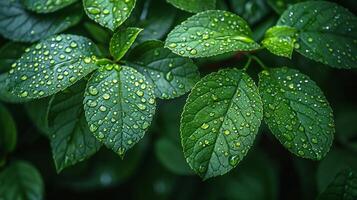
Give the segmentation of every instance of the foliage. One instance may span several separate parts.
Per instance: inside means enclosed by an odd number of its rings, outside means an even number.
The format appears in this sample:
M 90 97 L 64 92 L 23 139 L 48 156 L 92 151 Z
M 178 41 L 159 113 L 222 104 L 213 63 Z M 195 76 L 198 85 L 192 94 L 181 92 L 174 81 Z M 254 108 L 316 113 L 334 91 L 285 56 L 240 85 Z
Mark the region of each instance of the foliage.
M 356 118 L 356 107 L 336 118 L 333 110 L 346 105 L 342 101 L 351 101 L 354 107 L 356 100 L 341 97 L 340 92 L 345 86 L 344 76 L 355 77 L 357 65 L 357 16 L 342 5 L 357 5 L 356 3 L 340 4 L 328 1 L 230 0 L 156 0 L 22 0 L 4 1 L 0 2 L 0 42 L 5 43 L 0 50 L 0 125 L 0 199 L 45 199 L 44 193 L 54 200 L 56 192 L 47 192 L 43 185 L 54 179 L 51 187 L 86 193 L 102 188 L 114 188 L 127 181 L 133 185 L 152 183 L 154 192 L 145 186 L 140 193 L 136 187 L 130 187 L 132 198 L 170 199 L 170 194 L 181 193 L 173 199 L 189 199 L 201 194 L 199 190 L 193 190 L 193 185 L 212 191 L 200 197 L 207 199 L 274 199 L 285 195 L 278 187 L 278 177 L 287 169 L 297 173 L 289 181 L 310 184 L 299 186 L 302 191 L 296 198 L 341 199 L 356 199 L 356 159 L 349 155 L 357 152 L 355 123 L 350 118 Z M 317 184 L 312 184 L 304 173 L 317 174 Z M 47 160 L 50 151 L 54 162 L 54 169 Z M 195 180 L 195 174 L 201 177 L 205 182 Z M 339 128 L 339 126 L 351 127 L 351 131 Z M 340 77 L 342 69 L 350 71 Z M 27 116 L 21 114 L 26 109 Z M 278 143 L 287 151 L 282 150 Z

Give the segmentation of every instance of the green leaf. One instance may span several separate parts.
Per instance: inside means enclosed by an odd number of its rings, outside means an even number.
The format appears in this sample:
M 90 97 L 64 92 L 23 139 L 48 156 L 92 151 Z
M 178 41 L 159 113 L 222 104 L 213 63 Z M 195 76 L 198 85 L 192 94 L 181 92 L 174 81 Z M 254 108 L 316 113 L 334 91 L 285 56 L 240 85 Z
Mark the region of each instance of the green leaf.
M 111 35 L 108 30 L 104 28 L 98 24 L 90 22 L 85 22 L 84 25 L 85 28 L 93 39 L 94 39 L 94 41 L 105 44 L 108 44 L 110 40 Z
M 299 32 L 295 46 L 296 51 L 305 56 L 318 62 L 337 68 L 342 68 L 347 69 L 352 68 L 356 68 L 357 56 L 357 20 L 356 16 L 344 8 L 335 3 L 324 1 L 313 1 L 309 2 L 299 3 L 292 6 L 282 14 L 277 24 L 279 26 L 289 26 L 294 28 Z
M 252 33 L 246 22 L 238 16 L 229 12 L 225 11 L 213 10 L 215 11 L 208 11 L 197 14 L 189 18 L 170 32 L 166 40 L 165 46 L 180 56 L 191 57 L 208 57 L 234 51 L 252 51 L 261 47 L 252 39 Z
M 61 171 L 65 168 L 76 164 L 90 157 L 100 149 L 101 143 L 94 137 L 90 131 L 84 114 L 83 103 L 85 87 L 85 82 L 83 80 L 77 84 L 60 93 L 54 95 L 51 99 L 48 111 L 48 118 L 51 146 L 57 172 Z
M 9 73 L 9 88 L 12 89 L 12 93 L 20 97 L 30 99 L 46 97 L 65 89 L 72 85 L 97 68 L 95 64 L 96 58 L 98 51 L 95 45 L 87 38 L 81 36 L 61 34 L 63 35 L 54 36 L 35 44 L 26 50 L 26 53 L 12 65 L 13 69 Z
M 121 25 L 130 15 L 135 5 L 136 0 L 118 0 L 114 1 L 110 0 L 83 0 L 85 10 L 87 14 L 90 18 L 98 23 L 103 26 L 108 28 L 113 31 Z
M 160 138 L 155 144 L 155 153 L 162 165 L 163 165 L 170 171 L 178 175 L 190 175 L 193 173 L 192 172 L 185 161 L 185 159 L 182 153 L 181 147 L 180 147 L 178 143 L 177 146 L 174 142 L 167 138 Z
M 323 93 L 317 85 L 310 78 L 296 70 L 283 67 L 264 71 L 259 76 L 259 90 L 263 100 L 265 115 L 265 121 L 276 138 L 291 152 L 301 157 L 310 159 L 319 160 L 325 156 L 331 147 L 335 131 L 332 110 Z
M 294 28 L 286 26 L 274 26 L 266 31 L 264 40 L 262 42 L 263 46 L 267 48 L 270 52 L 279 56 L 288 57 L 286 58 L 291 58 L 294 49 L 294 45 L 296 41 L 296 34 L 297 30 Z
M 216 8 L 216 0 L 193 0 L 195 1 L 189 0 L 167 0 L 167 2 L 180 9 L 188 12 L 195 13 L 196 13 L 207 10 L 212 10 Z
M 44 187 L 41 175 L 40 174 L 35 167 L 28 163 L 23 161 L 16 161 L 11 164 L 0 173 L 0 192 L 2 199 L 7 200 L 43 200 Z
M 20 1 L 21 0 L 10 0 L 6 1 L 0 1 L 0 34 L 6 38 L 16 41 L 27 42 L 33 42 L 44 38 L 61 32 L 74 25 L 78 23 L 82 17 L 82 12 L 79 11 L 79 7 L 75 6 L 67 9 L 50 14 L 45 15 L 37 14 L 28 11 L 24 9 Z
M 115 61 L 119 61 L 126 53 L 130 48 L 139 34 L 143 29 L 130 27 L 123 30 L 119 30 L 115 32 L 110 42 L 110 52 L 113 57 L 114 57 Z
M 78 0 L 55 0 L 57 1 L 51 0 L 23 0 L 23 3 L 26 8 L 32 11 L 39 13 L 48 13 L 56 11 L 69 5 L 72 4 Z
M 107 64 L 94 73 L 87 85 L 84 102 L 85 115 L 90 129 L 98 140 L 102 141 L 106 146 L 123 157 L 126 151 L 135 145 L 143 137 L 151 122 L 155 111 L 156 104 L 152 86 L 144 79 L 146 78 L 134 69 L 124 66 L 119 66 L 115 64 Z
M 349 200 L 356 199 L 357 197 L 357 176 L 355 172 L 350 169 L 348 169 L 341 171 L 335 178 L 335 179 L 327 188 L 322 194 L 321 193 L 317 199 L 318 200 L 346 200 L 351 199 Z
M 159 98 L 168 99 L 177 97 L 182 95 L 189 91 L 199 79 L 200 75 L 197 67 L 193 61 L 187 58 L 183 58 L 173 53 L 169 50 L 163 47 L 163 43 L 158 41 L 148 41 L 143 43 L 134 49 L 132 55 L 130 55 L 130 62 L 126 64 L 136 69 L 145 76 L 147 80 L 150 84 L 155 86 L 155 96 Z
M 259 95 L 258 90 L 253 81 L 245 72 L 235 69 L 226 69 L 209 75 L 200 80 L 195 86 L 189 96 L 182 115 L 181 124 L 181 139 L 186 159 L 193 170 L 205 179 L 216 176 L 225 174 L 236 166 L 243 158 L 253 144 L 254 140 L 263 117 L 262 103 Z
M 4 154 L 10 153 L 11 152 L 15 149 L 17 141 L 17 131 L 15 122 L 8 110 L 3 106 L 0 103 L 0 125 L 1 129 L 0 134 L 0 157 Z

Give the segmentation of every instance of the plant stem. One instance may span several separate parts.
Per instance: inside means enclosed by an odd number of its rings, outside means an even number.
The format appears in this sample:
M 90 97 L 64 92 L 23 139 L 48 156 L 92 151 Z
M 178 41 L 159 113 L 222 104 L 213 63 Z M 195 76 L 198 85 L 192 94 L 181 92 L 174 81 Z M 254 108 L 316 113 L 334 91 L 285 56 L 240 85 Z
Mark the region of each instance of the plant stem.
M 260 66 L 261 67 L 265 70 L 268 70 L 268 66 L 267 68 L 264 63 L 257 57 L 253 55 L 248 55 L 248 57 L 256 61 Z
M 244 65 L 243 70 L 246 71 L 250 65 L 252 60 L 252 58 L 250 57 L 248 57 L 248 60 L 246 64 Z

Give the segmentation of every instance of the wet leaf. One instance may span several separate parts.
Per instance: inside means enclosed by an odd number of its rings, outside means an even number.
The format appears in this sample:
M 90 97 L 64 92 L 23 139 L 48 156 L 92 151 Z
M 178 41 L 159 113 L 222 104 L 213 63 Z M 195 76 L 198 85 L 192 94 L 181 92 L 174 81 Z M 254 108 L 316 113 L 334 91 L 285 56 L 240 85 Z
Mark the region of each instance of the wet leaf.
M 25 7 L 29 10 L 39 13 L 48 13 L 56 11 L 69 5 L 72 4 L 78 0 L 23 0 L 23 3 Z
M 299 32 L 295 46 L 296 51 L 305 56 L 318 62 L 323 63 L 332 67 L 348 69 L 357 67 L 357 20 L 356 16 L 344 8 L 335 3 L 324 1 L 310 1 L 296 4 L 292 6 L 282 14 L 277 24 L 279 26 L 289 26 L 294 28 Z
M 85 113 L 89 126 L 90 130 L 98 140 L 102 141 L 107 147 L 123 157 L 126 151 L 131 148 L 142 139 L 145 133 L 149 127 L 155 112 L 156 103 L 153 88 L 145 79 L 146 78 L 134 69 L 124 66 L 119 66 L 115 64 L 107 64 L 94 73 L 87 85 L 84 102 Z
M 283 67 L 264 71 L 259 74 L 259 90 L 263 100 L 264 108 L 264 119 L 274 136 L 291 152 L 301 157 L 316 160 L 322 159 L 330 149 L 333 139 L 335 130 L 332 110 L 323 93 L 319 87 L 310 78 L 296 70 Z
M 191 59 L 183 58 L 173 53 L 169 50 L 163 47 L 163 43 L 158 41 L 149 41 L 144 43 L 143 43 L 134 49 L 132 54 L 129 59 L 128 65 L 136 69 L 145 76 L 147 80 L 150 84 L 155 86 L 155 96 L 164 99 L 171 99 L 182 95 L 189 91 L 199 79 L 199 72 L 197 67 Z
M 114 1 L 110 0 L 83 0 L 85 10 L 89 18 L 95 21 L 101 25 L 108 28 L 113 31 L 121 25 L 130 15 L 135 5 L 136 0 L 118 0 Z
M 181 122 L 181 139 L 186 159 L 192 169 L 198 174 L 205 179 L 216 176 L 225 174 L 236 166 L 244 157 L 252 146 L 263 116 L 262 103 L 259 95 L 258 90 L 253 81 L 246 73 L 236 69 L 227 69 L 209 75 L 200 80 L 195 86 L 189 96 L 183 111 Z
M 95 64 L 96 58 L 98 51 L 95 45 L 88 39 L 81 36 L 62 34 L 63 35 L 54 36 L 33 45 L 25 51 L 25 52 L 12 66 L 12 68 L 9 73 L 9 83 L 8 87 L 11 89 L 13 94 L 26 99 L 32 99 L 46 97 L 65 89 L 72 85 L 97 68 Z
M 288 57 L 286 58 L 291 58 L 294 49 L 294 45 L 296 41 L 296 35 L 297 29 L 286 26 L 274 26 L 266 31 L 264 40 L 262 42 L 263 46 L 267 48 L 270 52 L 279 56 Z
M 216 7 L 216 0 L 193 0 L 195 1 L 189 0 L 167 0 L 167 2 L 180 9 L 189 12 L 196 13 L 207 10 L 214 10 Z
M 85 117 L 83 105 L 85 86 L 85 82 L 82 81 L 77 84 L 62 92 L 55 95 L 51 98 L 48 110 L 49 136 L 51 142 L 52 152 L 57 172 L 61 171 L 65 168 L 76 164 L 90 157 L 100 149 L 101 143 L 94 137 L 90 131 Z
M 12 163 L 3 170 L 0 174 L 0 191 L 1 197 L 5 200 L 43 200 L 44 187 L 41 175 L 40 174 L 35 167 L 28 163 L 23 161 L 17 161 Z
M 170 32 L 166 40 L 165 46 L 180 56 L 189 57 L 208 57 L 234 51 L 252 51 L 261 47 L 252 39 L 252 33 L 246 22 L 238 16 L 232 13 L 225 11 L 217 11 L 208 11 L 197 14 L 189 18 Z
M 78 23 L 82 17 L 82 12 L 79 11 L 78 7 L 72 7 L 65 10 L 60 11 L 50 14 L 45 15 L 41 14 L 36 14 L 25 10 L 19 0 L 7 0 L 5 1 L 0 1 L 0 34 L 4 37 L 14 41 L 29 42 L 33 42 L 61 32 L 74 25 Z
M 126 53 L 130 48 L 139 34 L 143 29 L 131 27 L 130 27 L 123 30 L 119 30 L 115 32 L 110 42 L 110 52 L 113 57 L 114 57 L 115 61 L 119 61 Z

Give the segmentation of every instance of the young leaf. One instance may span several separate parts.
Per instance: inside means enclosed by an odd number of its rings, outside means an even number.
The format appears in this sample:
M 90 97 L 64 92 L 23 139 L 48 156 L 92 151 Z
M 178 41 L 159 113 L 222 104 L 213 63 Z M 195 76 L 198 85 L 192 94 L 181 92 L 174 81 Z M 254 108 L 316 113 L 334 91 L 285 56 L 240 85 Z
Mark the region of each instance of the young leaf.
M 17 141 L 17 131 L 15 122 L 8 110 L 3 106 L 0 103 L 0 125 L 1 129 L 0 134 L 0 157 L 4 154 L 10 153 L 11 152 L 15 149 Z
M 115 61 L 119 61 L 126 53 L 130 48 L 134 42 L 138 35 L 143 29 L 130 27 L 123 30 L 119 30 L 115 32 L 110 42 L 110 52 L 113 57 L 114 57 Z
M 334 123 L 332 110 L 324 95 L 318 86 L 310 78 L 296 70 L 285 68 L 278 68 L 264 71 L 259 75 L 259 90 L 263 100 L 265 115 L 265 121 L 276 138 L 291 152 L 301 157 L 310 159 L 319 160 L 325 156 L 332 145 L 334 131 Z
M 17 161 L 12 163 L 0 173 L 0 192 L 2 199 L 7 200 L 39 200 L 43 199 L 44 187 L 41 175 L 40 174 L 35 167 L 28 163 L 23 161 Z
M 40 13 L 50 13 L 56 11 L 69 5 L 77 1 L 78 0 L 55 0 L 57 1 L 51 0 L 23 0 L 24 6 L 28 9 L 35 12 Z
M 12 65 L 13 69 L 9 73 L 9 88 L 12 89 L 13 94 L 23 98 L 31 99 L 49 96 L 67 88 L 97 68 L 95 63 L 96 57 L 99 53 L 95 45 L 87 38 L 80 36 L 63 34 L 61 35 L 51 37 L 26 49 L 26 53 Z
M 286 26 L 275 26 L 271 28 L 266 31 L 264 40 L 262 42 L 263 46 L 267 48 L 270 52 L 279 56 L 288 57 L 286 58 L 291 58 L 294 49 L 294 45 L 296 40 L 296 33 L 298 31 L 294 28 Z
M 193 170 L 205 179 L 216 176 L 225 174 L 237 165 L 247 153 L 252 145 L 263 117 L 262 103 L 256 86 L 251 78 L 245 72 L 235 69 L 227 69 L 209 75 L 200 80 L 195 86 L 189 96 L 182 115 L 181 124 L 181 139 L 186 159 Z
M 146 81 L 144 76 L 132 68 L 124 66 L 119 66 L 115 64 L 107 64 L 94 73 L 87 85 L 84 102 L 84 106 L 86 118 L 89 125 L 90 130 L 98 140 L 102 141 L 106 146 L 123 157 L 126 151 L 135 145 L 143 137 L 151 122 L 155 111 L 156 104 L 152 86 Z
M 195 1 L 189 0 L 167 0 L 167 2 L 180 9 L 188 12 L 195 13 L 196 13 L 207 10 L 214 10 L 216 7 L 216 0 L 193 0 Z
M 156 41 L 148 41 L 140 45 L 133 50 L 133 56 L 130 56 L 130 62 L 126 64 L 136 69 L 145 76 L 150 84 L 155 86 L 155 96 L 160 98 L 167 99 L 174 98 L 182 95 L 189 91 L 199 79 L 200 75 L 197 66 L 193 62 L 193 61 L 187 58 L 183 58 L 173 53 L 169 50 L 164 48 L 162 42 Z
M 101 144 L 92 134 L 89 129 L 85 116 L 83 106 L 83 97 L 85 89 L 85 82 L 82 81 L 71 87 L 64 92 L 56 94 L 51 98 L 49 107 L 48 115 L 50 138 L 53 156 L 57 172 L 61 171 L 65 168 L 82 161 L 88 158 L 98 151 L 101 146 Z
M 346 200 L 351 199 L 349 200 L 356 199 L 357 197 L 357 176 L 355 172 L 350 169 L 348 169 L 341 171 L 335 178 L 335 179 L 327 188 L 322 194 L 321 193 L 317 199 L 318 200 L 337 200 L 342 199 Z
M 252 51 L 261 47 L 252 39 L 252 33 L 246 22 L 238 16 L 229 12 L 225 11 L 213 10 L 215 11 L 208 11 L 197 14 L 189 18 L 170 32 L 166 40 L 165 46 L 180 56 L 191 57 L 207 57 L 221 54 L 234 51 Z
M 118 0 L 114 1 L 110 0 L 83 0 L 85 10 L 88 16 L 95 21 L 101 25 L 108 28 L 113 31 L 121 25 L 130 15 L 135 5 L 136 0 Z
M 295 46 L 296 51 L 305 56 L 316 61 L 329 65 L 336 68 L 343 68 L 347 69 L 352 68 L 357 68 L 357 18 L 351 12 L 335 3 L 324 1 L 310 1 L 296 4 L 292 6 L 282 14 L 277 24 L 279 26 L 289 26 L 294 28 L 299 32 Z
M 61 32 L 74 25 L 78 23 L 82 17 L 82 12 L 78 11 L 78 7 L 76 6 L 69 8 L 65 10 L 46 15 L 35 14 L 24 9 L 20 1 L 21 0 L 8 0 L 6 1 L 0 1 L 0 34 L 6 38 L 16 41 L 27 42 L 33 42 L 41 39 Z

